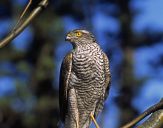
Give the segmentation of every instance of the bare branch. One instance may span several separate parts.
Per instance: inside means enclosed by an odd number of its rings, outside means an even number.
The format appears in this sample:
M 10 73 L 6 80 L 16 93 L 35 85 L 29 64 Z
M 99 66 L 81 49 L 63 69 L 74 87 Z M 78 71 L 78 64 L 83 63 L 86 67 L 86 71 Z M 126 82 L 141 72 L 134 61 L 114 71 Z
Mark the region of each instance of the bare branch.
M 145 121 L 140 125 L 136 128 L 163 128 L 163 109 L 161 109 L 155 112 Z
M 4 47 L 6 45 L 11 41 L 23 31 L 39 13 L 48 5 L 48 0 L 42 0 L 38 5 L 30 14 L 22 24 L 21 23 L 19 27 L 18 27 L 13 31 L 6 37 L 1 41 L 0 42 L 0 48 Z
M 163 109 L 163 97 L 160 102 L 152 106 L 140 115 L 136 118 L 130 122 L 120 128 L 129 128 L 133 126 L 141 120 L 143 119 L 150 114 L 160 109 Z
M 29 2 L 22 13 L 18 21 L 13 30 L 15 30 L 20 23 L 23 17 L 27 11 L 32 2 L 32 0 L 29 0 Z

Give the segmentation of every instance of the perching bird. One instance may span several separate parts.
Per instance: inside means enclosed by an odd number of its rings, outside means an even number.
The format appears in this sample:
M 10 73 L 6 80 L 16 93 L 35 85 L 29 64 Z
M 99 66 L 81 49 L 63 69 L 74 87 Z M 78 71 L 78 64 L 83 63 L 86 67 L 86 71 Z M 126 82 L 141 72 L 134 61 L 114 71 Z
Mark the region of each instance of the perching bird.
M 64 128 L 89 128 L 91 121 L 94 117 L 96 118 L 99 113 L 103 108 L 105 99 L 108 95 L 108 92 L 110 84 L 110 77 L 109 62 L 107 57 L 100 47 L 97 43 L 95 38 L 92 33 L 91 33 L 86 30 L 77 29 L 72 31 L 67 34 L 66 40 L 72 43 L 73 47 L 72 51 L 66 55 L 62 63 L 60 75 L 59 96 L 60 112 L 61 120 L 64 124 Z M 94 120 L 95 124 L 97 122 Z

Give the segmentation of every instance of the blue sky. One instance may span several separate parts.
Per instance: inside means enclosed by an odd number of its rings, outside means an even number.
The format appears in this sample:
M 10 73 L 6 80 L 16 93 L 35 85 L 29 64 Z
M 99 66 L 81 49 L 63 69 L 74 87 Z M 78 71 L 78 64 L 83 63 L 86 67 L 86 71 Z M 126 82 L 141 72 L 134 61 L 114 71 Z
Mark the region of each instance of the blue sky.
M 142 32 L 145 28 L 150 27 L 148 28 L 152 28 L 156 30 L 163 30 L 163 18 L 162 13 L 163 15 L 163 10 L 162 6 L 163 2 L 162 0 L 133 0 L 133 2 L 131 2 L 130 7 L 134 9 L 140 9 L 140 13 L 136 16 L 133 23 L 133 27 L 134 31 L 138 32 Z

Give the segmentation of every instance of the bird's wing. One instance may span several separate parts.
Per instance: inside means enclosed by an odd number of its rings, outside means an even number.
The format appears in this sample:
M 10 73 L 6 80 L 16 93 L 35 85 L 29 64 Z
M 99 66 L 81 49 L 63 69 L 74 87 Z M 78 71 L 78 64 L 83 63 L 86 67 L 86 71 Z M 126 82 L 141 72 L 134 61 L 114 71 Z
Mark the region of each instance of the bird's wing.
M 105 100 L 107 97 L 109 92 L 111 80 L 110 67 L 108 66 L 110 66 L 108 58 L 106 54 L 104 52 L 103 56 L 104 60 L 104 64 L 105 76 L 105 85 L 106 89 L 105 96 Z
M 98 102 L 97 101 L 97 106 L 96 107 L 94 116 L 96 117 L 101 110 L 102 110 L 104 105 L 104 101 L 105 101 L 109 93 L 110 84 L 111 78 L 110 70 L 109 65 L 109 61 L 107 56 L 104 52 L 103 55 L 104 65 L 105 79 L 105 85 L 104 90 L 105 88 L 105 94 L 101 96 Z
M 60 117 L 63 122 L 65 118 L 65 114 L 67 113 L 67 93 L 69 80 L 71 72 L 72 64 L 72 53 L 68 53 L 70 54 L 66 55 L 62 63 L 60 73 L 59 89 L 59 101 L 60 113 Z

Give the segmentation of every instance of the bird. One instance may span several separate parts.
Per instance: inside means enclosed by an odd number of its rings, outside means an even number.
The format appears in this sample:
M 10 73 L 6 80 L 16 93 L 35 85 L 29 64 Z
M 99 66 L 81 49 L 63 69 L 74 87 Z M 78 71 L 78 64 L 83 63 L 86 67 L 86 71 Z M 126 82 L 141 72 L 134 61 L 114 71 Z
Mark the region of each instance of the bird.
M 75 29 L 67 33 L 65 40 L 71 43 L 73 47 L 72 51 L 69 52 L 64 58 L 62 62 L 60 70 L 59 87 L 59 101 L 60 115 L 60 119 L 62 123 L 64 128 L 88 128 L 93 120 L 97 128 L 99 128 L 96 118 L 102 110 L 104 106 L 105 101 L 108 96 L 109 92 L 111 77 L 110 71 L 109 60 L 107 56 L 100 47 L 96 40 L 94 35 L 90 32 L 84 29 Z

